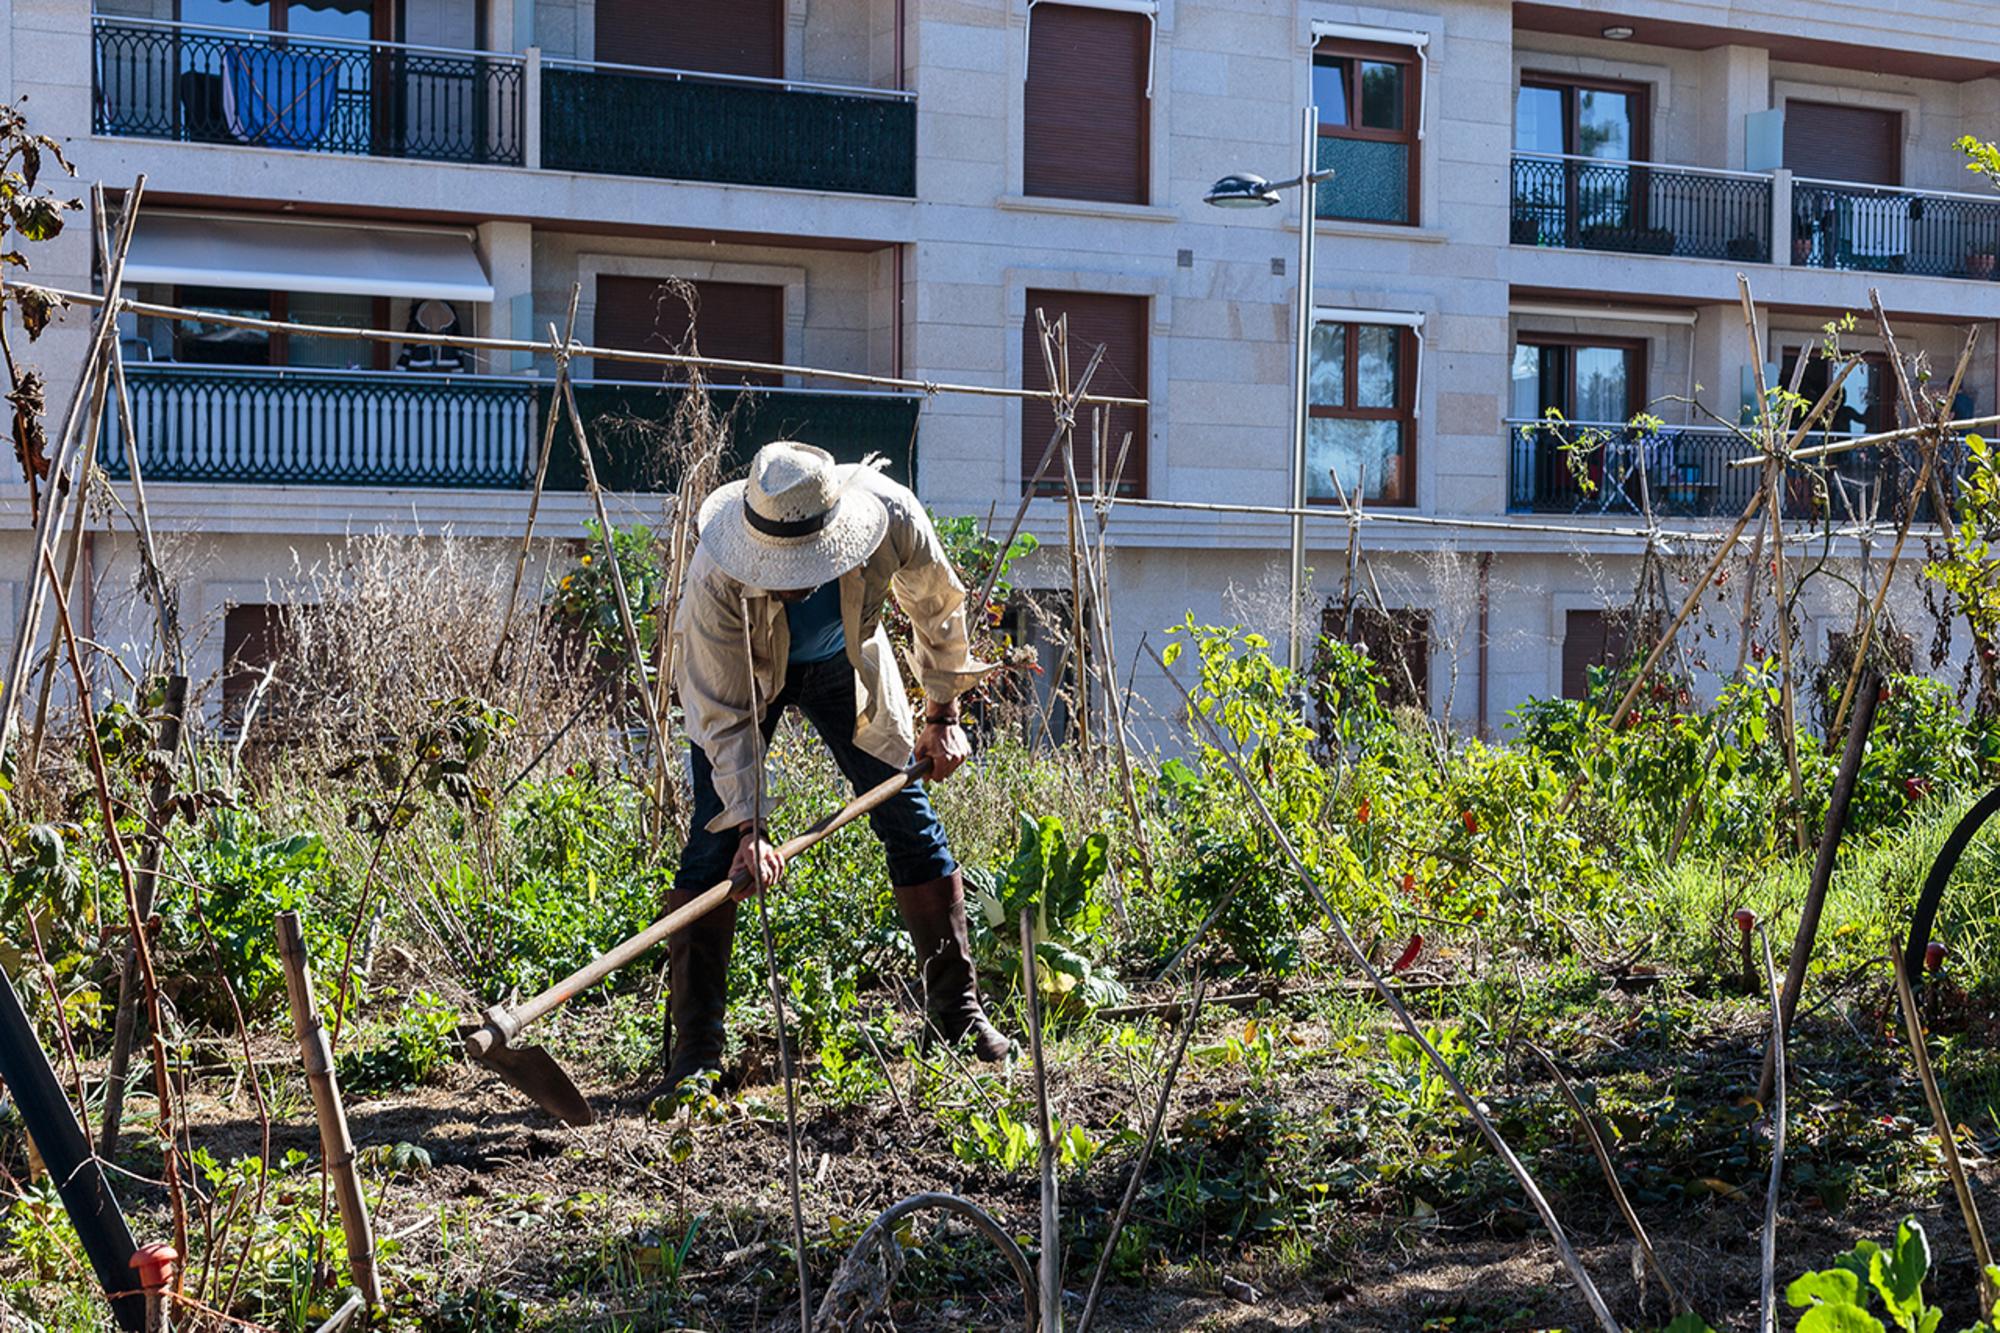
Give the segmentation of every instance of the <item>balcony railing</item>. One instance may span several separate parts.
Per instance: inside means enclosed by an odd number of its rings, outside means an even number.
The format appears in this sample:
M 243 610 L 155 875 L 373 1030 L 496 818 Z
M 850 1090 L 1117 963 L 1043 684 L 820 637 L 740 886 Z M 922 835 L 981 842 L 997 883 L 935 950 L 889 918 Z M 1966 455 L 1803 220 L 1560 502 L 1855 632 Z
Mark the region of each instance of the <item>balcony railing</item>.
M 1717 427 L 1665 426 L 1654 431 L 1621 424 L 1516 420 L 1506 423 L 1510 456 L 1510 511 L 1528 513 L 1633 516 L 1649 504 L 1654 516 L 1674 518 L 1732 517 L 1741 513 L 1763 481 L 1762 469 L 1730 467 L 1730 461 L 1751 452 L 1739 434 Z M 1914 443 L 1877 445 L 1827 457 L 1823 469 L 1793 468 L 1783 492 L 1786 515 L 1797 520 L 1831 516 L 1836 523 L 1864 516 L 1867 504 L 1855 487 L 1883 487 L 1875 512 L 1884 521 L 1899 515 L 1909 489 L 1914 486 L 1921 460 Z M 1946 446 L 1947 494 L 1964 456 L 1961 444 Z M 1927 497 L 1919 500 L 1918 521 L 1933 521 L 1934 509 Z M 1837 476 L 1848 490 L 1846 500 L 1835 494 Z
M 1771 256 L 1772 181 L 1766 175 L 1565 156 L 1519 154 L 1512 161 L 1511 241 L 1516 244 L 1767 263 Z
M 103 18 L 94 20 L 93 129 L 95 133 L 333 153 L 518 165 L 523 159 L 525 63 L 521 57 L 182 24 Z
M 520 490 L 531 485 L 551 385 L 545 381 L 490 376 L 157 365 L 127 366 L 143 471 L 148 481 Z M 919 396 L 905 394 L 761 388 L 711 388 L 712 404 L 726 421 L 732 443 L 724 470 L 739 468 L 758 447 L 777 438 L 803 438 L 850 462 L 877 451 L 890 457 L 892 475 L 914 484 Z M 622 491 L 668 491 L 678 483 L 668 457 L 669 425 L 686 389 L 679 386 L 579 381 L 576 390 L 603 486 Z M 566 428 L 559 432 L 546 479 L 551 490 L 582 490 L 582 468 Z M 113 478 L 130 475 L 121 440 L 107 421 L 99 456 Z
M 915 105 L 911 95 L 886 91 L 549 59 L 542 74 L 542 165 L 553 169 L 836 192 L 915 196 Z
M 1909 190 L 1798 178 L 1793 183 L 1793 262 L 1826 268 L 1993 280 L 2000 269 L 2000 197 Z

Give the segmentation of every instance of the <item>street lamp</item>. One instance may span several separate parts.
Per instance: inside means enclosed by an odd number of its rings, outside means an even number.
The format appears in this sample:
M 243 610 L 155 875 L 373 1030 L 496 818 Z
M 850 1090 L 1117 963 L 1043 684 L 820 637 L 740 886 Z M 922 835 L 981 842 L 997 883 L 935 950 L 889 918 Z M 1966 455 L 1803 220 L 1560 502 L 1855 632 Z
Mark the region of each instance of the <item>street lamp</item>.
M 1315 170 L 1318 123 L 1317 105 L 1309 105 L 1302 110 L 1299 175 L 1274 183 L 1256 174 L 1242 173 L 1221 177 L 1209 190 L 1203 201 L 1217 207 L 1242 209 L 1267 207 L 1281 202 L 1279 191 L 1298 188 L 1300 204 L 1300 238 L 1295 335 L 1290 557 L 1287 656 L 1288 667 L 1297 672 L 1304 666 L 1300 617 L 1304 582 L 1304 510 L 1308 499 L 1306 482 L 1309 406 L 1310 341 L 1312 329 L 1313 243 L 1315 184 L 1333 178 L 1332 170 Z

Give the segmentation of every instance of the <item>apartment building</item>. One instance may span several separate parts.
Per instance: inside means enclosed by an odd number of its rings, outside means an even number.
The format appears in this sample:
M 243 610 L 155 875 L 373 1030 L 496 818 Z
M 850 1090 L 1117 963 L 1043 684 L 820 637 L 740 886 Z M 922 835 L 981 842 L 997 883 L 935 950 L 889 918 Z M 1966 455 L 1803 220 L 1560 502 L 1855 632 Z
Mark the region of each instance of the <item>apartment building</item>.
M 1495 727 L 1523 699 L 1572 689 L 1608 644 L 1604 608 L 1636 575 L 1638 486 L 1664 522 L 1695 527 L 1740 510 L 1749 476 L 1726 466 L 1757 361 L 1773 379 L 1877 286 L 1905 341 L 1949 368 L 1967 324 L 2000 321 L 2000 198 L 1964 169 L 1957 138 L 2000 136 L 2000 42 L 1977 3 L 1829 4 L 1663 0 L 1350 4 L 1296 0 L 100 0 L 13 0 L 0 56 L 0 92 L 61 136 L 86 179 L 150 178 L 126 284 L 141 295 L 293 321 L 546 338 L 580 283 L 577 337 L 604 345 L 667 346 L 688 320 L 661 282 L 693 283 L 704 352 L 935 381 L 1042 386 L 1034 313 L 1068 314 L 1074 343 L 1107 347 L 1097 386 L 1149 400 L 1112 414 L 1111 437 L 1133 436 L 1114 490 L 1126 498 L 1282 506 L 1291 492 L 1297 210 L 1208 208 L 1209 185 L 1226 173 L 1297 174 L 1300 107 L 1318 105 L 1314 309 L 1306 493 L 1318 505 L 1358 489 L 1372 508 L 1484 526 L 1370 525 L 1368 558 L 1410 637 L 1418 689 L 1463 724 Z M 156 527 L 193 535 L 182 591 L 207 672 L 253 641 L 272 580 L 352 532 L 382 529 L 502 537 L 521 530 L 552 366 L 542 355 L 427 357 L 420 349 L 131 319 L 121 330 Z M 723 377 L 745 445 L 790 433 L 851 456 L 879 450 L 943 513 L 1008 512 L 1048 438 L 1048 409 L 1034 403 Z M 1113 620 L 1123 649 L 1192 612 L 1284 633 L 1285 517 L 1124 507 L 1107 525 Z M 667 418 L 678 395 L 650 369 L 579 366 L 625 516 L 658 516 L 662 483 L 632 422 Z M 132 635 L 130 544 L 107 519 L 90 550 L 103 641 Z M 1849 434 L 1895 423 L 1889 370 L 1866 322 L 1843 338 L 1871 355 L 1833 422 Z M 1579 477 L 1542 421 L 1548 412 L 1612 427 L 1613 444 Z M 1314 608 L 1344 579 L 1345 525 L 1308 522 Z M 1049 544 L 1023 581 L 1066 589 L 1063 506 L 1041 498 L 1030 525 Z M 70 288 L 98 282 L 81 226 L 37 256 L 41 280 Z M 1990 412 L 2000 388 L 2000 336 L 1987 326 L 1960 405 Z M 543 530 L 581 532 L 580 479 L 557 453 Z M 25 488 L 5 485 L 0 584 L 18 596 Z M 60 397 L 84 337 L 76 317 L 36 346 Z M 1893 497 L 1896 458 L 1861 452 L 1843 471 Z M 1740 271 L 1769 311 L 1753 355 L 1736 300 Z M 1832 602 L 1814 612 L 1809 653 L 1845 615 Z M 1642 409 L 1663 426 L 1623 428 Z

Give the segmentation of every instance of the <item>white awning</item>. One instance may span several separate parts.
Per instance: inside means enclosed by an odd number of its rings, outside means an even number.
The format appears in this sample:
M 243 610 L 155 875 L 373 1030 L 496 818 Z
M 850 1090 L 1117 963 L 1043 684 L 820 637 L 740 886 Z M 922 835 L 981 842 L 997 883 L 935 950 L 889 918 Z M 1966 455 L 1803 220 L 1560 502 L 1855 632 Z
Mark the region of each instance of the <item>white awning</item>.
M 1426 31 L 1390 28 L 1314 19 L 1309 26 L 1314 40 L 1325 38 L 1426 48 L 1430 42 L 1430 34 Z
M 1316 323 L 1356 323 L 1390 325 L 1421 329 L 1425 321 L 1425 313 L 1414 311 L 1315 306 L 1314 317 Z
M 139 217 L 125 268 L 125 282 L 483 302 L 494 300 L 494 289 L 466 231 L 374 225 L 354 222 L 286 221 L 146 210 Z

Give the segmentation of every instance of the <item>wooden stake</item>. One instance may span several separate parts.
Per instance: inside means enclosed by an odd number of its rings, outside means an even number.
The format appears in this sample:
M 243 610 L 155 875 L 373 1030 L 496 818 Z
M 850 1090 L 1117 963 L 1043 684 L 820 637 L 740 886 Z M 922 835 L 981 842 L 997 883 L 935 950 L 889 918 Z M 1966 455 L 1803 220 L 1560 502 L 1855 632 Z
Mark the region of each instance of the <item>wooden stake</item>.
M 1041 1250 L 1038 1267 L 1041 1320 L 1038 1333 L 1062 1333 L 1060 1214 L 1055 1150 L 1052 1135 L 1039 1005 L 1037 967 L 1032 921 L 1036 906 L 1022 909 L 1020 923 L 1024 993 L 1037 1107 L 1037 1133 L 1039 1145 Z
M 323 1154 L 323 1169 L 334 1185 L 352 1278 L 370 1309 L 380 1308 L 381 1296 L 371 1224 L 354 1163 L 355 1152 L 340 1099 L 330 1046 L 311 988 L 307 954 L 298 913 L 287 910 L 276 917 L 277 944 L 284 969 L 295 1036 L 300 1044 L 307 1080 L 311 1091 Z
M 556 425 L 561 414 L 569 373 L 569 354 L 580 298 L 580 282 L 574 282 L 567 312 L 565 330 L 560 342 L 551 349 L 558 367 L 551 394 L 528 512 L 498 639 L 488 673 L 497 681 L 501 670 L 503 657 L 511 632 L 514 614 L 528 559 L 550 458 L 553 452 Z

